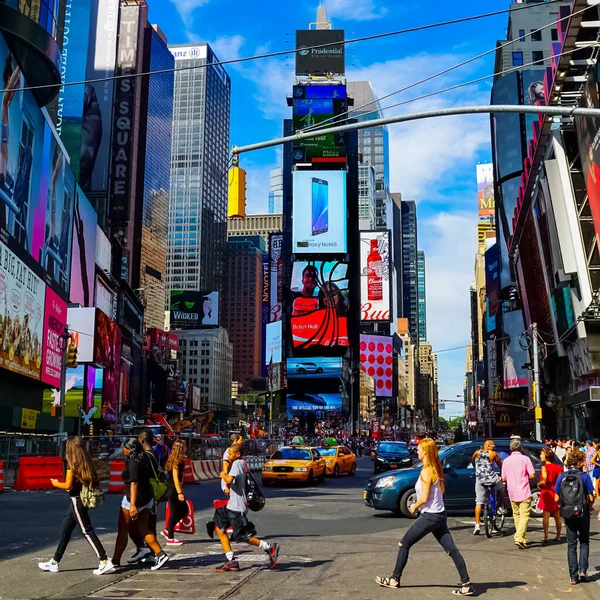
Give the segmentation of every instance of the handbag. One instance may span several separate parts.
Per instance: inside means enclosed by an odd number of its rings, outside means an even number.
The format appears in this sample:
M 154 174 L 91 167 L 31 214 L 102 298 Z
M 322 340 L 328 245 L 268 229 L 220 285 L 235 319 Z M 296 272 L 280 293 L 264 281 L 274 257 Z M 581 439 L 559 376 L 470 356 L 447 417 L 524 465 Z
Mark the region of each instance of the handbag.
M 83 505 L 86 509 L 93 509 L 97 508 L 103 504 L 104 498 L 104 494 L 101 489 L 92 487 L 88 485 L 83 485 L 80 494 L 80 498 Z
M 166 495 L 168 487 L 164 479 L 164 471 L 158 474 L 154 466 L 153 460 L 149 460 L 154 476 L 154 477 L 150 476 L 149 480 L 153 493 L 153 497 L 156 503 L 157 503 L 164 499 Z

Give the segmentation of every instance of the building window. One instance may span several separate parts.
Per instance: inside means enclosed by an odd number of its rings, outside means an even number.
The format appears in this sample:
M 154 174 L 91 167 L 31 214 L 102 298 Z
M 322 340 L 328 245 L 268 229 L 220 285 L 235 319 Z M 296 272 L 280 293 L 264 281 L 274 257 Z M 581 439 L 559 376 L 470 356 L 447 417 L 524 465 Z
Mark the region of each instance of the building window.
M 519 29 L 519 41 L 521 42 L 525 42 L 525 30 L 521 29 L 520 31 Z
M 531 41 L 542 41 L 542 31 L 531 30 L 531 37 L 530 35 Z
M 532 54 L 532 58 L 534 62 L 543 61 L 544 57 L 544 55 L 542 51 L 533 51 Z
M 552 28 L 554 29 L 551 29 L 551 40 L 554 41 L 558 41 L 559 39 L 558 35 L 558 31 L 556 28 Z
M 523 57 L 523 53 L 524 52 L 521 51 L 517 52 L 513 52 L 512 55 L 512 62 L 513 66 L 522 66 L 524 63 Z

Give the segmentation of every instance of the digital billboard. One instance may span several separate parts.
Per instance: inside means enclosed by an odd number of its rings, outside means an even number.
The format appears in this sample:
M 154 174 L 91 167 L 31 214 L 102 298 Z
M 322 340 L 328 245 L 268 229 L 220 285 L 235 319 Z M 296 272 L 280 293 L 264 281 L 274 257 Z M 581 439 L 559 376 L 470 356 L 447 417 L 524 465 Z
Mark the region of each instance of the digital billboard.
M 282 288 L 283 276 L 283 260 L 282 255 L 283 237 L 283 233 L 271 233 L 269 236 L 269 258 L 270 270 L 269 274 L 270 288 L 270 315 L 269 319 L 270 323 L 282 320 L 282 306 L 283 292 Z
M 497 243 L 495 243 L 485 252 L 486 286 L 487 329 L 488 333 L 496 330 L 496 316 L 498 312 L 500 303 L 500 260 Z
M 69 307 L 67 311 L 67 322 L 69 326 L 69 332 L 71 336 L 71 342 L 77 347 L 77 362 L 90 364 L 94 362 L 94 345 L 96 322 L 96 311 L 100 309 L 88 307 Z
M 388 336 L 364 335 L 360 334 L 360 355 L 361 369 L 375 380 L 375 396 L 391 397 L 393 393 L 393 347 L 392 338 Z
M 119 398 L 119 389 L 121 370 L 122 336 L 120 327 L 100 310 L 97 310 L 94 343 L 94 363 L 104 368 L 97 370 L 103 373 L 102 392 L 102 415 L 105 420 L 115 420 Z
M 391 278 L 390 231 L 360 231 L 360 254 L 361 322 L 391 322 Z
M 289 418 L 309 413 L 328 412 L 338 412 L 342 410 L 343 402 L 341 394 L 321 394 L 295 393 L 286 395 L 286 413 Z
M 342 377 L 342 358 L 338 358 L 334 357 L 330 358 L 325 357 L 311 358 L 304 359 L 287 359 L 287 373 L 288 379 L 297 379 L 302 378 L 321 379 Z
M 493 171 L 493 163 L 486 164 L 477 164 L 476 169 L 478 197 L 478 210 L 479 218 L 495 218 L 495 212 L 494 188 Z
M 521 73 L 523 88 L 523 105 L 542 106 L 546 105 L 544 86 L 543 82 L 545 71 L 542 69 L 525 69 Z M 538 121 L 538 114 L 524 114 L 525 122 L 525 131 L 527 142 L 533 139 L 533 123 Z M 543 67 L 543 63 L 539 65 Z
M 347 248 L 346 171 L 293 171 L 293 229 L 292 252 L 296 254 L 346 254 Z
M 42 360 L 41 381 L 55 387 L 60 388 L 61 382 L 63 343 L 60 338 L 64 333 L 67 320 L 67 303 L 61 298 L 47 285 L 46 289 L 44 317 L 44 334 L 42 348 Z
M 291 322 L 292 341 L 295 348 L 308 348 L 312 346 L 331 347 L 349 347 L 347 318 L 348 308 L 348 293 L 347 264 L 339 262 L 308 262 L 300 261 L 293 264 L 291 288 L 292 303 Z
M 46 287 L 41 278 L 24 262 L 15 255 L 5 244 L 0 241 L 0 367 L 36 379 L 40 379 L 42 360 L 42 343 L 44 336 L 44 312 Z
M 84 408 L 87 414 L 94 408 L 96 409 L 93 418 L 99 418 L 103 415 L 101 411 L 102 405 L 103 377 L 103 370 L 90 366 L 86 366 L 86 388 L 83 408 Z
M 295 73 L 300 76 L 333 74 L 340 75 L 345 74 L 345 57 L 344 30 L 321 29 L 317 30 L 296 30 L 296 62 Z
M 266 329 L 265 352 L 265 365 L 281 363 L 282 359 L 282 321 L 279 321 L 267 324 Z
M 97 223 L 97 216 L 96 212 L 78 185 L 73 216 L 73 236 L 71 262 L 71 280 L 69 296 L 71 303 L 78 304 L 84 307 L 94 306 L 95 259 L 96 253 Z
M 68 369 L 66 375 L 64 416 L 79 418 L 80 414 L 79 407 L 83 407 L 85 403 L 85 365 L 80 365 L 74 369 Z M 46 413 L 51 413 L 53 404 L 55 406 L 60 405 L 60 391 L 57 387 L 50 389 L 44 389 L 42 399 L 42 411 Z
M 172 290 L 170 300 L 170 325 L 171 329 L 197 329 L 207 326 L 217 326 L 219 323 L 219 292 L 205 292 L 186 290 Z
M 523 367 L 528 361 L 528 356 L 526 351 L 521 348 L 519 341 L 520 336 L 524 329 L 522 312 L 519 310 L 514 311 L 502 314 L 503 329 L 503 333 L 501 337 L 502 351 L 504 388 L 507 389 L 523 387 L 528 387 L 529 382 L 528 371 Z

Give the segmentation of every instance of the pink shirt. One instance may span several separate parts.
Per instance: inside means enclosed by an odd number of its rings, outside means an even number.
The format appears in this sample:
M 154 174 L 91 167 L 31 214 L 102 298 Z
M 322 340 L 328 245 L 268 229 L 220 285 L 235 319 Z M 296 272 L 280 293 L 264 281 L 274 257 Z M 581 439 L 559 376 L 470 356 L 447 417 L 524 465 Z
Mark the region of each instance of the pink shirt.
M 535 472 L 531 459 L 520 452 L 512 452 L 510 456 L 505 459 L 502 464 L 502 479 L 506 481 L 508 493 L 510 500 L 514 502 L 520 502 L 529 498 L 532 496 L 529 476 L 535 474 Z

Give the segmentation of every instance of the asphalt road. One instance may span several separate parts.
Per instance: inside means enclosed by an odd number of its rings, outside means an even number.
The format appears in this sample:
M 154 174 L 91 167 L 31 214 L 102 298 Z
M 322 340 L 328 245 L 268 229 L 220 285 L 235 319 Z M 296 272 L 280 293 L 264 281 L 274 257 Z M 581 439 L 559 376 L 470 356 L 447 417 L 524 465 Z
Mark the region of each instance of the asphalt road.
M 237 545 L 242 571 L 238 573 L 216 574 L 213 567 L 224 560 L 219 545 L 205 535 L 204 524 L 212 515 L 212 499 L 221 497 L 218 481 L 187 486 L 186 493 L 195 505 L 196 536 L 179 536 L 186 542 L 182 547 L 166 549 L 172 559 L 159 571 L 129 569 L 97 578 L 91 572 L 97 565 L 94 554 L 79 534 L 73 538 L 57 575 L 38 570 L 37 562 L 50 559 L 67 502 L 65 495 L 58 492 L 4 493 L 0 498 L 0 600 L 97 598 L 102 599 L 132 598 L 138 600 L 203 598 L 253 600 L 329 600 L 393 596 L 399 592 L 379 588 L 374 582 L 375 575 L 391 575 L 399 540 L 410 522 L 386 513 L 376 513 L 363 505 L 362 491 L 373 470 L 371 460 L 362 458 L 355 478 L 344 476 L 313 487 L 267 488 L 267 508 L 252 516 L 261 538 L 281 542 L 281 560 L 274 570 L 263 569 L 265 558 L 262 552 Z M 594 519 L 590 563 L 591 583 L 570 587 L 566 557 L 566 543 L 542 546 L 541 522 L 532 520 L 530 537 L 532 548 L 518 551 L 512 541 L 512 521 L 508 519 L 505 533 L 490 539 L 472 536 L 472 515 L 459 515 L 449 518 L 453 535 L 467 562 L 477 594 L 491 599 L 572 600 L 599 598 L 600 590 L 600 524 Z M 452 563 L 431 536 L 414 548 L 403 581 L 402 597 L 407 599 L 448 598 L 458 579 Z M 119 496 L 110 496 L 105 504 L 91 516 L 110 556 L 113 547 Z

